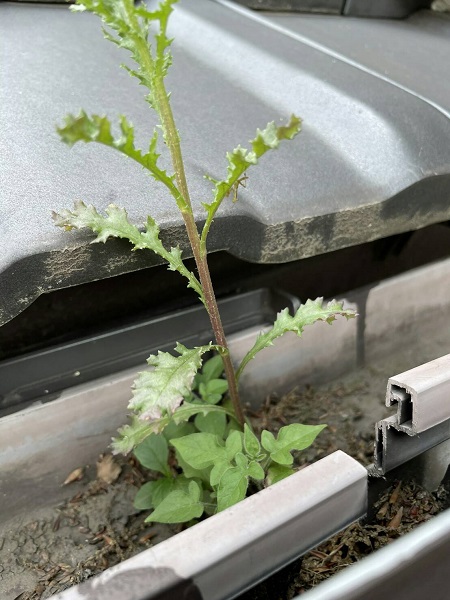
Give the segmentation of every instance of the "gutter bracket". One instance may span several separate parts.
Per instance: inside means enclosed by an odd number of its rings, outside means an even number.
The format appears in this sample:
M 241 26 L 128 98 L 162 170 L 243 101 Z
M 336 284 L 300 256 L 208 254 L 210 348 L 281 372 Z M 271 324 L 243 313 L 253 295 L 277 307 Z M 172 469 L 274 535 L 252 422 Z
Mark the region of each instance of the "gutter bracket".
M 390 378 L 387 385 L 386 405 L 396 407 L 396 414 L 379 421 L 375 427 L 375 466 L 382 475 L 420 455 L 419 461 L 421 466 L 419 471 L 422 475 L 422 484 L 429 489 L 436 489 L 446 474 L 450 461 L 450 354 L 437 359 Z

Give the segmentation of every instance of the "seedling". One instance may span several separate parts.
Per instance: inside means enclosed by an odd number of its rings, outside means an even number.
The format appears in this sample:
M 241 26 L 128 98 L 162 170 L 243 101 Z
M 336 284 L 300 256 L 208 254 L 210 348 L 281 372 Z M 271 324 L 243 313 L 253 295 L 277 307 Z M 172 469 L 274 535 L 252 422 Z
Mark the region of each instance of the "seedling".
M 324 305 L 322 299 L 306 302 L 291 316 L 287 309 L 280 312 L 271 328 L 259 336 L 236 370 L 230 355 L 211 281 L 207 258 L 207 238 L 215 216 L 224 200 L 237 201 L 240 186 L 246 185 L 248 172 L 268 150 L 275 150 L 283 140 L 291 140 L 300 132 L 301 120 L 294 114 L 283 127 L 270 123 L 250 141 L 250 151 L 239 146 L 227 154 L 228 168 L 223 181 L 207 177 L 214 184 L 212 200 L 204 203 L 205 221 L 200 231 L 195 222 L 185 172 L 179 137 L 164 80 L 172 61 L 167 26 L 176 0 L 163 0 L 154 12 L 129 0 L 77 0 L 74 11 L 90 11 L 99 16 L 108 29 L 103 32 L 107 39 L 130 52 L 137 68 L 123 67 L 149 91 L 146 100 L 159 117 L 163 141 L 170 154 L 173 172 L 168 173 L 158 165 L 160 142 L 156 128 L 146 152 L 136 148 L 133 127 L 124 115 L 120 117 L 117 135 L 106 116 L 88 115 L 83 111 L 77 116 L 69 115 L 58 131 L 62 140 L 70 146 L 80 141 L 103 144 L 118 151 L 135 161 L 168 190 L 168 200 L 175 202 L 183 218 L 197 269 L 197 275 L 186 267 L 179 247 L 166 248 L 160 240 L 158 223 L 149 215 L 142 230 L 130 222 L 125 210 L 111 203 L 103 216 L 92 206 L 77 201 L 73 209 L 53 214 L 55 223 L 67 230 L 89 228 L 97 235 L 93 242 L 106 242 L 111 236 L 129 240 L 133 251 L 149 249 L 168 262 L 168 268 L 182 274 L 208 311 L 215 340 L 209 344 L 194 348 L 177 345 L 175 355 L 161 351 L 147 360 L 152 369 L 138 374 L 129 406 L 133 413 L 130 424 L 123 427 L 113 445 L 114 452 L 133 452 L 145 467 L 162 474 L 162 478 L 143 485 L 136 499 L 137 507 L 154 509 L 147 520 L 165 522 L 186 522 L 227 508 L 245 497 L 250 481 L 260 485 L 273 483 L 293 473 L 291 451 L 307 448 L 324 427 L 294 424 L 281 428 L 277 436 L 264 430 L 259 440 L 246 421 L 239 397 L 238 386 L 243 370 L 259 351 L 273 344 L 274 340 L 289 331 L 301 336 L 305 326 L 320 321 L 332 322 L 338 314 L 350 319 L 356 315 L 336 301 Z M 214 351 L 218 354 L 207 362 L 199 373 L 204 356 Z M 157 30 L 150 44 L 148 38 L 153 27 Z

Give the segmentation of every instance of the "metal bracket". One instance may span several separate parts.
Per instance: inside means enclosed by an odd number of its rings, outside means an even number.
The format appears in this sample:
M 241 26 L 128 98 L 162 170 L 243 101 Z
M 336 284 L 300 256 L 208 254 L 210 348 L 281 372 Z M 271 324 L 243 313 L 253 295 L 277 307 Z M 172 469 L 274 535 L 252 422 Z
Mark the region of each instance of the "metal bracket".
M 386 406 L 397 406 L 397 413 L 376 423 L 375 465 L 383 474 L 418 456 L 450 439 L 450 355 L 447 355 L 390 378 L 387 385 Z
M 388 382 L 386 400 L 386 407 L 397 405 L 397 411 L 396 428 L 410 435 L 421 433 L 450 418 L 450 354 L 449 354 L 390 378 Z

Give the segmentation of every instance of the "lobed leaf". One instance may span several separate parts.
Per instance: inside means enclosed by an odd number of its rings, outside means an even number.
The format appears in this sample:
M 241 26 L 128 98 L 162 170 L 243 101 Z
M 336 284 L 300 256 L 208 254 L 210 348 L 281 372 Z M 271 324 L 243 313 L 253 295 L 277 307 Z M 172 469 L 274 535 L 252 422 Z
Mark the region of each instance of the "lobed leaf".
M 154 78 L 164 78 L 171 63 L 171 56 L 168 50 L 172 41 L 167 35 L 167 25 L 169 17 L 177 0 L 163 0 L 155 11 L 149 11 L 143 6 L 136 6 L 133 0 L 124 0 L 120 3 L 116 0 L 76 0 L 77 4 L 72 10 L 79 11 L 87 10 L 99 16 L 102 20 L 114 33 L 104 30 L 105 38 L 128 51 L 138 66 L 137 70 L 130 69 L 126 65 L 122 65 L 131 75 L 137 77 L 140 83 L 144 85 L 149 89 L 150 95 L 148 100 L 152 105 L 153 99 L 153 86 Z M 156 47 L 154 54 L 148 40 L 148 34 L 150 26 L 155 21 L 159 21 L 159 32 L 155 35 Z
M 260 333 L 257 338 L 254 345 L 245 356 L 240 365 L 236 373 L 236 377 L 238 380 L 246 366 L 256 355 L 259 352 L 265 348 L 273 345 L 273 341 L 287 332 L 294 332 L 301 338 L 305 326 L 313 324 L 318 321 L 325 321 L 330 324 L 335 320 L 338 315 L 344 316 L 347 320 L 356 317 L 355 311 L 351 309 L 343 309 L 343 302 L 339 302 L 334 300 L 324 306 L 322 297 L 315 300 L 307 300 L 305 304 L 301 305 L 292 317 L 287 308 L 278 313 L 276 320 L 270 330 L 264 333 Z
M 151 355 L 147 362 L 155 369 L 139 373 L 134 385 L 133 392 L 133 398 L 128 407 L 138 414 L 140 419 L 150 421 L 157 420 L 167 415 L 172 415 L 181 404 L 185 396 L 190 393 L 194 377 L 201 365 L 203 354 L 211 350 L 211 345 L 203 346 L 192 349 L 188 349 L 181 344 L 177 344 L 176 350 L 180 356 L 176 357 L 169 353 L 160 351 L 157 355 Z
M 295 423 L 284 427 L 279 430 L 277 438 L 269 431 L 263 430 L 261 436 L 261 443 L 263 447 L 270 455 L 271 460 L 281 465 L 285 465 L 290 466 L 293 462 L 292 450 L 302 450 L 310 446 L 318 435 L 327 425 L 320 425 L 314 426 Z
M 115 237 L 129 240 L 136 247 L 140 242 L 141 235 L 137 227 L 130 223 L 125 209 L 120 208 L 111 203 L 106 210 L 107 217 L 102 216 L 92 205 L 87 205 L 81 201 L 76 201 L 73 210 L 64 210 L 59 213 L 53 212 L 52 216 L 56 225 L 67 230 L 88 228 L 98 235 L 93 242 L 105 242 L 110 237 Z
M 213 202 L 209 204 L 205 203 L 203 205 L 207 212 L 207 216 L 201 237 L 203 249 L 206 247 L 206 240 L 211 224 L 216 213 L 224 198 L 234 191 L 234 200 L 237 200 L 237 191 L 239 186 L 245 178 L 245 173 L 250 166 L 257 164 L 259 160 L 266 152 L 277 148 L 282 140 L 288 140 L 292 139 L 300 132 L 301 126 L 301 121 L 296 115 L 291 115 L 289 123 L 285 126 L 277 127 L 274 122 L 269 123 L 264 130 L 257 130 L 257 135 L 251 142 L 251 150 L 249 151 L 239 146 L 226 155 L 228 163 L 226 180 L 217 180 L 209 176 L 206 178 L 214 183 L 214 198 Z
M 133 415 L 131 417 L 131 423 L 125 425 L 118 430 L 118 438 L 113 438 L 111 446 L 113 454 L 118 454 L 120 453 L 126 455 L 153 433 L 160 433 L 168 423 L 170 419 L 166 416 L 164 419 L 150 423 L 140 420 L 137 416 Z
M 95 142 L 117 150 L 138 163 L 148 171 L 154 179 L 161 182 L 167 187 L 181 209 L 185 208 L 186 204 L 174 181 L 174 175 L 168 175 L 165 170 L 159 168 L 157 164 L 159 155 L 156 150 L 158 137 L 155 130 L 149 146 L 149 151 L 145 153 L 135 147 L 134 128 L 124 115 L 119 118 L 120 134 L 117 138 L 112 134 L 110 122 L 106 116 L 93 115 L 89 116 L 82 110 L 79 115 L 75 116 L 70 114 L 66 116 L 64 125 L 56 129 L 62 141 L 71 146 L 78 142 L 82 141 L 86 143 Z
M 144 231 L 140 232 L 138 228 L 130 223 L 125 209 L 110 204 L 106 210 L 106 217 L 102 215 L 92 206 L 80 201 L 76 201 L 73 210 L 63 210 L 59 213 L 53 212 L 52 216 L 56 225 L 67 230 L 88 228 L 98 235 L 93 242 L 106 242 L 108 238 L 115 237 L 129 240 L 134 246 L 133 250 L 142 249 L 150 249 L 169 263 L 169 270 L 177 271 L 188 280 L 188 284 L 199 296 L 200 300 L 204 303 L 204 296 L 200 283 L 193 273 L 186 268 L 182 260 L 181 251 L 178 247 L 166 250 L 159 237 L 160 231 L 158 225 L 151 217 L 147 217 Z

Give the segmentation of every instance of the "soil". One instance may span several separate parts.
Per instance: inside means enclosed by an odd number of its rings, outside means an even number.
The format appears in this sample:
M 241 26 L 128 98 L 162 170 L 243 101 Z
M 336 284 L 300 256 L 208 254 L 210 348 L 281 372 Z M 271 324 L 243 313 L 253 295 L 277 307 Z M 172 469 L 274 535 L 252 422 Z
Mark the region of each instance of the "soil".
M 80 470 L 68 475 L 68 479 L 80 480 L 85 485 L 72 498 L 61 505 L 15 519 L 0 528 L 0 596 L 5 600 L 43 600 L 55 593 L 80 582 L 180 531 L 182 526 L 149 525 L 144 522 L 146 514 L 134 509 L 132 500 L 140 484 L 151 476 L 132 459 L 100 457 L 100 467 Z M 345 451 L 365 465 L 369 465 L 373 459 L 374 423 L 389 414 L 384 404 L 387 377 L 447 353 L 450 346 L 450 332 L 442 332 L 432 340 L 422 340 L 419 346 L 409 345 L 402 352 L 384 356 L 328 385 L 294 391 L 280 398 L 273 396 L 267 398 L 259 413 L 251 415 L 256 429 L 269 428 L 274 431 L 286 424 L 299 421 L 311 424 L 327 423 L 328 427 L 320 435 L 313 446 L 296 456 L 300 468 L 338 449 Z M 375 517 L 369 524 L 356 523 L 326 542 L 280 573 L 264 586 L 242 596 L 247 599 L 287 600 L 311 588 L 322 580 L 403 534 L 448 506 L 447 493 L 443 485 L 434 494 L 423 489 L 415 481 L 395 481 L 389 489 L 383 491 L 375 504 Z

